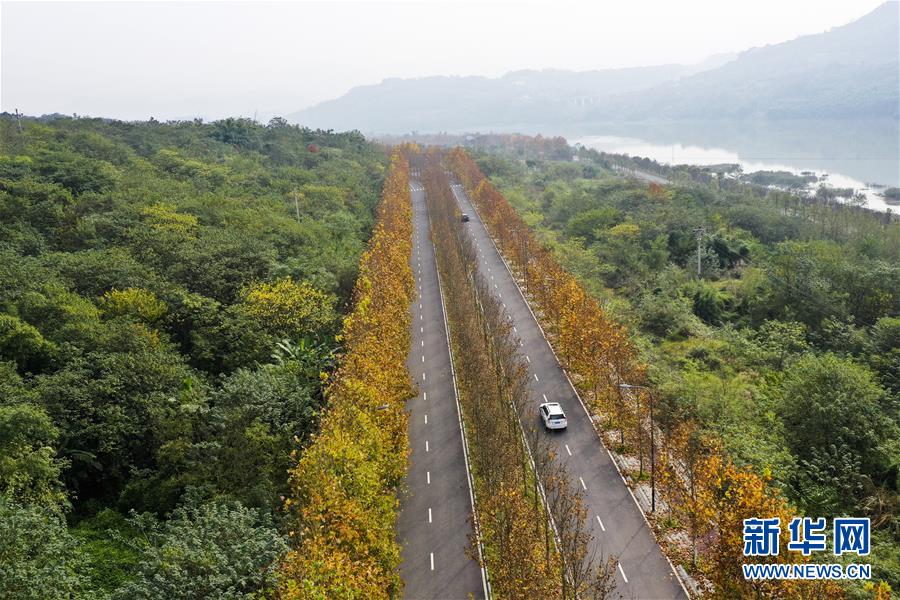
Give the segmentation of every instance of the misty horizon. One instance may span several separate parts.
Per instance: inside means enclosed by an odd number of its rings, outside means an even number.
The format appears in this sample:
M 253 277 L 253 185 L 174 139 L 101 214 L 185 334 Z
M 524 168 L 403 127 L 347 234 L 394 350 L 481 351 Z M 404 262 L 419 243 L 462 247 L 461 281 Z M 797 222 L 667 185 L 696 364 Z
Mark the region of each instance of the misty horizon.
M 882 2 L 868 1 L 848 6 L 823 6 L 810 2 L 785 7 L 772 1 L 739 12 L 708 2 L 696 2 L 673 9 L 660 2 L 644 12 L 621 6 L 608 16 L 589 4 L 568 3 L 564 12 L 545 2 L 453 3 L 198 3 L 0 3 L 2 27 L 2 75 L 0 79 L 0 108 L 32 115 L 61 113 L 130 120 L 253 117 L 262 120 L 292 113 L 340 96 L 356 87 L 398 79 L 420 79 L 443 76 L 496 79 L 517 71 L 594 71 L 665 65 L 696 65 L 718 55 L 734 54 L 833 29 L 862 17 Z M 677 15 L 679 28 L 669 27 Z M 640 13 L 659 15 L 651 20 Z M 399 51 L 412 46 L 415 53 Z

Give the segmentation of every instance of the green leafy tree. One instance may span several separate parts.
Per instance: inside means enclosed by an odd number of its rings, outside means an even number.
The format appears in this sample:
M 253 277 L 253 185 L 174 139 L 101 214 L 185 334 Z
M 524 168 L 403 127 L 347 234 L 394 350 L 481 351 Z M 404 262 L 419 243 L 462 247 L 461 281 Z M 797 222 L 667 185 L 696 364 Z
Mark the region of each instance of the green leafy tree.
M 123 344 L 119 352 L 90 352 L 70 362 L 63 370 L 39 377 L 36 383 L 36 390 L 40 401 L 59 428 L 61 433 L 60 454 L 71 461 L 73 467 L 64 474 L 67 486 L 77 491 L 82 498 L 115 496 L 135 469 L 153 468 L 155 451 L 163 441 L 159 434 L 164 407 L 175 397 L 189 374 L 180 357 L 156 342 L 152 336 L 143 333 L 131 334 L 129 328 L 122 328 Z
M 0 358 L 15 361 L 19 369 L 23 372 L 39 372 L 50 363 L 55 350 L 53 344 L 45 340 L 38 329 L 14 316 L 0 314 Z
M 622 219 L 620 211 L 612 207 L 603 207 L 584 211 L 576 214 L 568 221 L 567 230 L 568 235 L 584 239 L 587 243 L 591 243 L 601 236 L 602 232 L 616 225 Z
M 62 185 L 76 195 L 88 192 L 101 192 L 107 190 L 114 185 L 118 177 L 118 170 L 112 165 L 105 161 L 88 158 L 66 149 L 54 151 L 44 151 L 39 153 L 35 162 L 35 170 L 48 181 Z
M 869 363 L 875 371 L 882 385 L 893 398 L 900 398 L 900 318 L 892 317 L 882 317 L 871 330 L 871 349 L 867 354 Z
M 817 514 L 831 514 L 841 509 L 853 507 L 853 498 L 857 497 L 863 478 L 880 483 L 895 475 L 898 462 L 898 423 L 885 413 L 886 403 L 883 389 L 875 382 L 870 371 L 849 360 L 830 354 L 820 356 L 806 355 L 788 365 L 775 393 L 779 396 L 787 441 L 795 455 L 808 467 L 807 475 L 820 491 L 804 495 L 804 499 Z M 822 486 L 830 488 L 827 498 L 815 498 L 823 494 Z
M 81 573 L 84 564 L 78 548 L 77 540 L 68 533 L 64 519 L 56 510 L 45 506 L 18 502 L 0 493 L 0 598 L 32 600 L 44 600 L 48 598 L 74 599 L 88 596 L 85 579 Z
M 253 599 L 273 589 L 275 581 L 275 566 L 287 549 L 287 544 L 268 518 L 259 511 L 243 507 L 238 503 L 216 503 L 198 504 L 190 502 L 175 510 L 164 523 L 147 514 L 134 517 L 130 524 L 140 531 L 146 544 L 140 547 L 142 557 L 138 563 L 136 577 L 125 585 L 115 594 L 115 598 L 145 600 Z
M 27 404 L 0 406 L 0 492 L 20 501 L 51 506 L 64 504 L 65 498 L 60 482 L 60 473 L 66 462 L 56 459 L 54 447 L 58 437 L 58 432 L 45 412 L 38 407 Z

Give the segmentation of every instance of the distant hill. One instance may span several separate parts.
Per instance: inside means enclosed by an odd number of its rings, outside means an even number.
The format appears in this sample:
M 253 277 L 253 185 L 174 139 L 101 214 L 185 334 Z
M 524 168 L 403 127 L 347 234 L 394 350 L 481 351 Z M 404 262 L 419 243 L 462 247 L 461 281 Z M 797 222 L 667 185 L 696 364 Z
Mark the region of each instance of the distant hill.
M 355 87 L 343 96 L 288 115 L 288 120 L 313 127 L 344 129 L 353 128 L 381 133 L 417 130 L 462 129 L 483 126 L 487 127 L 542 122 L 548 119 L 574 121 L 582 119 L 590 108 L 606 97 L 646 89 L 720 65 L 736 55 L 718 55 L 698 65 L 670 65 L 577 72 L 561 70 L 527 70 L 511 72 L 499 78 L 438 76 L 412 79 L 389 78 L 378 84 Z
M 660 118 L 761 117 L 795 117 L 812 118 L 857 117 L 876 118 L 900 116 L 900 61 L 900 3 L 894 1 L 883 4 L 867 15 L 853 22 L 821 34 L 809 35 L 787 42 L 749 50 L 721 67 L 661 85 L 641 94 L 625 94 L 612 99 L 591 111 L 587 118 L 601 120 L 610 115 L 626 119 Z
M 499 78 L 438 76 L 414 79 L 388 79 L 378 84 L 353 88 L 346 95 L 288 115 L 289 120 L 313 127 L 360 130 L 377 133 L 526 127 L 540 125 L 570 125 L 586 122 L 713 118 L 832 118 L 836 117 L 897 118 L 900 114 L 900 64 L 897 59 L 900 42 L 900 3 L 892 0 L 852 23 L 818 34 L 804 36 L 788 42 L 751 49 L 740 54 L 716 56 L 698 65 L 672 65 L 577 72 L 560 70 L 516 71 Z

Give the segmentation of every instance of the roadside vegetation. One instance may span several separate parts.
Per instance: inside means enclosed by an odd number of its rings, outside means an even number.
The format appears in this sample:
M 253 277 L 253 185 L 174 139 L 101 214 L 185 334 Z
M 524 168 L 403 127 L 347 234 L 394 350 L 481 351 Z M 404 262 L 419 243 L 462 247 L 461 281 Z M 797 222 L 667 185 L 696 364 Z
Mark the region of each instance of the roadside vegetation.
M 403 587 L 399 574 L 400 550 L 395 531 L 399 501 L 396 493 L 407 471 L 408 447 L 406 401 L 415 395 L 405 361 L 410 349 L 410 307 L 415 289 L 410 262 L 412 238 L 412 213 L 409 188 L 409 165 L 398 151 L 393 156 L 370 245 L 360 260 L 360 270 L 353 296 L 353 309 L 345 319 L 339 339 L 344 349 L 339 366 L 325 392 L 329 407 L 313 440 L 291 472 L 291 495 L 286 504 L 291 517 L 291 536 L 298 542 L 282 565 L 277 597 L 286 599 L 375 598 L 398 598 Z
M 277 119 L 264 126 L 248 120 L 131 123 L 60 117 L 17 121 L 6 114 L 0 120 L 0 598 L 251 598 L 274 591 L 280 562 L 310 527 L 298 528 L 294 500 L 285 512 L 283 500 L 299 487 L 288 483 L 288 470 L 305 456 L 328 397 L 337 405 L 343 379 L 324 387 L 339 355 L 358 357 L 361 343 L 350 320 L 336 338 L 352 298 L 357 298 L 356 320 L 374 319 L 358 307 L 370 290 L 353 291 L 361 256 L 372 231 L 388 157 L 357 133 L 336 134 L 299 128 Z M 372 266 L 364 259 L 360 268 L 370 283 Z M 396 478 L 400 460 L 391 454 L 391 476 Z M 390 571 L 392 551 L 388 543 L 383 568 Z M 322 473 L 318 485 L 337 485 Z M 390 504 L 378 516 L 384 526 Z
M 741 576 L 741 519 L 763 515 L 870 516 L 873 524 L 873 586 L 851 585 L 844 590 L 849 597 L 863 597 L 899 586 L 897 489 L 900 344 L 900 224 L 886 216 L 738 185 L 721 190 L 717 181 L 665 187 L 619 178 L 604 156 L 581 149 L 577 161 L 519 161 L 510 152 L 478 155 L 479 166 L 457 149 L 447 163 L 465 185 L 541 316 L 567 369 L 608 430 L 605 440 L 636 487 L 647 487 L 650 430 L 648 394 L 623 393 L 618 383 L 645 384 L 654 388 L 658 489 L 663 499 L 653 522 L 667 550 L 717 596 L 770 595 L 789 597 L 812 593 L 808 586 L 746 583 Z M 841 592 L 830 584 L 818 584 L 817 593 L 831 597 Z M 782 553 L 778 561 L 804 562 L 798 553 Z

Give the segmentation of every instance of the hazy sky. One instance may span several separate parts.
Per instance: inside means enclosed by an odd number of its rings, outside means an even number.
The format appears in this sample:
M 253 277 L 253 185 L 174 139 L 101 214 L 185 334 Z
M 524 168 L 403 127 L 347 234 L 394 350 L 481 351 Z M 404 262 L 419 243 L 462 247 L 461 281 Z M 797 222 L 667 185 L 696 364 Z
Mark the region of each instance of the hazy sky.
M 775 43 L 842 25 L 873 10 L 883 0 L 742 0 L 673 0 L 446 2 L 420 0 L 416 2 L 63 2 L 1 2 L 0 11 L 0 108 L 34 115 L 55 112 L 131 119 L 242 116 L 284 114 L 341 94 L 355 85 L 376 83 L 387 77 L 415 77 L 438 74 L 499 76 L 508 71 L 527 68 L 586 69 L 697 62 L 712 54 Z

